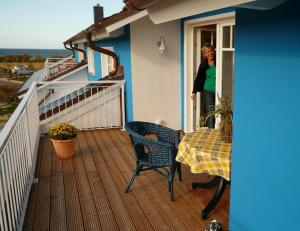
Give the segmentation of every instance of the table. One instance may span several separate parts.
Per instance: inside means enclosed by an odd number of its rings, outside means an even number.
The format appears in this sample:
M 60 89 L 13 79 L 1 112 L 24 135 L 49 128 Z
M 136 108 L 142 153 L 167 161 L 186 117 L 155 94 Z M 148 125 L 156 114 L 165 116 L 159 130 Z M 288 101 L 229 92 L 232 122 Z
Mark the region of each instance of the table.
M 204 183 L 194 182 L 192 185 L 193 189 L 200 187 L 202 188 L 206 188 L 217 187 L 213 197 L 204 209 L 202 210 L 201 215 L 202 219 L 206 219 L 210 211 L 216 206 L 222 195 L 225 189 L 226 185 L 230 180 L 231 158 L 231 152 L 232 148 L 231 143 L 227 143 L 221 140 L 220 131 L 217 129 L 213 129 L 203 128 L 193 133 L 186 134 L 181 141 L 178 147 L 178 153 L 176 158 L 176 162 L 177 161 L 190 166 L 191 173 L 205 173 L 216 176 L 211 181 Z

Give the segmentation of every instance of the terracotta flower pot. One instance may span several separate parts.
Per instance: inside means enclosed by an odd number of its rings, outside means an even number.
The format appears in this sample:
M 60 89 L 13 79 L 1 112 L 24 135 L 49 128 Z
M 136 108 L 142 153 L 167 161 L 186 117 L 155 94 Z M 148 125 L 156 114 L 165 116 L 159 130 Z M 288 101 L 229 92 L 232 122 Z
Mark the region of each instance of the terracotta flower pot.
M 75 138 L 71 140 L 57 140 L 51 139 L 52 142 L 58 158 L 63 160 L 64 159 L 69 159 L 73 157 L 75 153 L 76 142 L 76 138 Z

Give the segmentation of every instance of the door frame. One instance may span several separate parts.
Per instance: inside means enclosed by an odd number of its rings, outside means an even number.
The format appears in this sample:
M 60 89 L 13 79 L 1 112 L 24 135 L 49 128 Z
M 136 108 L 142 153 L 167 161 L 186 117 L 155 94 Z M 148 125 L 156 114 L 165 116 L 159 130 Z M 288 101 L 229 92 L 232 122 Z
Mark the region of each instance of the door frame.
M 205 26 L 213 24 L 216 24 L 217 28 L 217 32 L 216 49 L 217 53 L 216 60 L 217 65 L 216 72 L 216 89 L 221 88 L 220 76 L 221 76 L 219 65 L 221 60 L 220 59 L 220 46 L 221 42 L 220 29 L 220 24 L 229 23 L 235 22 L 235 12 L 229 12 L 231 13 L 226 13 L 212 16 L 195 19 L 185 21 L 184 24 L 184 70 L 184 123 L 184 128 L 183 128 L 185 132 L 193 132 L 193 103 L 190 98 L 192 93 L 193 83 L 194 61 L 194 55 L 193 51 L 194 43 L 194 37 L 193 35 L 195 27 Z

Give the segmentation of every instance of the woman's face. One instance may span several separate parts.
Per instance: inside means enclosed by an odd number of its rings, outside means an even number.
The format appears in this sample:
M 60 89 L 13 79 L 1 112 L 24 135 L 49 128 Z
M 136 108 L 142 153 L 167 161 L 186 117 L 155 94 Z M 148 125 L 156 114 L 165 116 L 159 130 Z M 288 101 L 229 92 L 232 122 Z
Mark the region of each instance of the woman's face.
M 208 48 L 206 51 L 206 56 L 208 60 L 213 60 L 215 56 L 215 52 L 213 48 Z

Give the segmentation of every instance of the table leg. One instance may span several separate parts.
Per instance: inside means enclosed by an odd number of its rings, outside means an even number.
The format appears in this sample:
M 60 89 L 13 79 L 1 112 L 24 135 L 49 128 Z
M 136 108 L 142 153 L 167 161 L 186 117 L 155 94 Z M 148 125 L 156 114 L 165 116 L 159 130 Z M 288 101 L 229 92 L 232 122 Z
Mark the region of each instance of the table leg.
M 202 210 L 201 214 L 201 218 L 204 220 L 207 219 L 208 215 L 211 210 L 215 208 L 215 207 L 219 201 L 226 187 L 227 182 L 224 178 L 217 176 L 214 179 L 206 183 L 193 183 L 192 185 L 193 189 L 198 188 L 196 187 L 209 188 L 216 186 L 216 190 L 213 197 L 209 202 L 206 207 Z
M 200 188 L 211 188 L 216 187 L 219 182 L 219 176 L 215 176 L 211 181 L 205 182 L 194 182 L 192 183 L 192 187 L 193 189 Z

